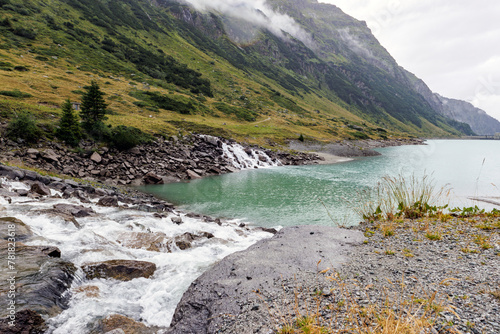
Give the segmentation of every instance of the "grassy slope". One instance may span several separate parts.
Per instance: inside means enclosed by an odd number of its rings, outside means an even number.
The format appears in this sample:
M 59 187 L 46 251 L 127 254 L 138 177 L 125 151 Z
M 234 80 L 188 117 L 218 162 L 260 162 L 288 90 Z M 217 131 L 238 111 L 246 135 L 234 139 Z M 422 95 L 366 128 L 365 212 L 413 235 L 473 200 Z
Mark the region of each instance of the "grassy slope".
M 314 92 L 301 92 L 301 97 L 294 96 L 260 72 L 251 69 L 247 72 L 236 68 L 227 61 L 209 51 L 204 52 L 195 47 L 168 26 L 172 18 L 159 9 L 147 9 L 157 16 L 160 29 L 137 29 L 124 25 L 117 28 L 118 36 L 110 36 L 109 30 L 88 21 L 80 11 L 60 1 L 53 1 L 48 7 L 41 1 L 33 1 L 24 9 L 29 11 L 28 15 L 17 9 L 22 2 L 18 0 L 11 0 L 6 10 L 3 6 L 0 12 L 0 20 L 9 19 L 11 27 L 0 27 L 2 48 L 0 52 L 0 62 L 11 63 L 0 72 L 0 91 L 16 90 L 33 95 L 26 98 L 0 97 L 0 116 L 11 117 L 14 110 L 27 109 L 35 113 L 42 123 L 53 127 L 60 114 L 59 106 L 67 97 L 76 102 L 80 100 L 79 91 L 93 79 L 97 79 L 106 95 L 111 111 L 108 122 L 113 125 L 123 124 L 134 126 L 151 133 L 176 134 L 180 131 L 196 130 L 200 124 L 215 128 L 212 132 L 217 133 L 223 128 L 229 136 L 239 140 L 266 145 L 271 141 L 282 143 L 287 139 L 296 138 L 301 134 L 307 137 L 322 140 L 354 139 L 360 136 L 359 131 L 351 129 L 353 125 L 363 127 L 362 135 L 377 139 L 384 135 L 402 136 L 402 133 L 420 136 L 448 136 L 452 130 L 445 126 L 446 131 L 426 122 L 422 128 L 403 123 L 391 117 L 384 123 L 389 133 L 375 131 L 379 126 L 368 122 L 360 111 L 343 103 L 335 103 Z M 102 41 L 106 38 L 116 41 L 119 36 L 124 36 L 144 48 L 161 50 L 189 68 L 201 73 L 202 77 L 210 80 L 214 97 L 202 97 L 174 84 L 152 78 L 142 73 L 132 64 L 102 49 Z M 197 104 L 196 111 L 188 115 L 162 109 L 150 110 L 129 93 L 148 88 L 152 91 Z M 234 106 L 246 108 L 257 113 L 255 121 L 247 122 L 221 112 L 212 105 L 220 100 Z M 89 32 L 93 35 L 81 42 L 68 35 L 64 22 L 70 22 L 83 31 Z M 286 103 L 293 101 L 305 111 L 299 113 L 286 109 L 275 98 L 276 91 Z M 11 32 L 20 26 L 36 33 L 35 39 L 26 38 Z M 11 70 L 16 66 L 24 66 L 28 71 Z

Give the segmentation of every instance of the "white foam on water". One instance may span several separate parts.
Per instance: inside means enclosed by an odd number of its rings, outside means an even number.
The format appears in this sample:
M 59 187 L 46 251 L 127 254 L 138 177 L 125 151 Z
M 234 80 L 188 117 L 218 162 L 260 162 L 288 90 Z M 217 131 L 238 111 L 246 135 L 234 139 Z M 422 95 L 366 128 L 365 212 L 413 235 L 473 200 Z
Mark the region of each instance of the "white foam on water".
M 47 322 L 50 326 L 49 333 L 60 334 L 86 334 L 89 330 L 88 326 L 97 320 L 111 314 L 120 314 L 149 325 L 167 327 L 170 323 L 177 304 L 185 291 L 194 280 L 213 264 L 231 253 L 245 249 L 259 240 L 272 235 L 268 233 L 239 227 L 239 222 L 229 222 L 219 225 L 188 217 L 184 213 L 176 212 L 170 215 L 180 215 L 184 223 L 180 225 L 173 224 L 169 218 L 155 218 L 152 213 L 115 208 L 101 207 L 91 203 L 82 203 L 76 199 L 61 199 L 47 198 L 40 200 L 13 196 L 11 204 L 4 198 L 0 197 L 0 215 L 16 217 L 29 225 L 36 237 L 27 242 L 28 245 L 56 245 L 61 251 L 63 259 L 72 262 L 78 267 L 87 262 L 96 262 L 114 259 L 148 261 L 156 264 L 157 268 L 153 276 L 148 279 L 139 278 L 126 282 L 110 279 L 85 279 L 81 268 L 77 273 L 77 277 L 70 288 L 71 297 L 69 308 Z M 193 247 L 182 251 L 174 249 L 172 253 L 151 251 L 126 247 L 118 241 L 119 236 L 131 232 L 162 233 L 171 238 L 189 232 L 195 234 L 205 232 L 212 233 L 214 237 L 193 242 Z M 92 208 L 97 214 L 91 217 L 77 218 L 80 228 L 58 216 L 42 211 L 49 209 L 60 203 L 80 205 Z M 9 190 L 25 188 L 25 184 L 3 180 L 2 185 Z M 96 296 L 78 291 L 87 288 L 98 289 Z
M 250 148 L 251 149 L 246 149 L 239 144 L 233 144 L 229 145 L 223 142 L 222 147 L 224 153 L 224 157 L 230 161 L 235 168 L 242 169 L 263 168 L 265 167 L 280 166 L 283 164 L 278 160 L 273 160 L 263 151 Z

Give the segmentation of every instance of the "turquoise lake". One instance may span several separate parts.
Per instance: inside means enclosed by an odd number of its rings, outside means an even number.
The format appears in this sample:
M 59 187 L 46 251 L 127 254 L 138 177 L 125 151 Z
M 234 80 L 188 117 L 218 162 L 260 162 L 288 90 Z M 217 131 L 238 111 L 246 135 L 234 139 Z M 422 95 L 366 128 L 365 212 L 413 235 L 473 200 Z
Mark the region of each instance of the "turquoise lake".
M 421 177 L 428 174 L 434 180 L 437 188 L 448 185 L 452 189 L 445 201 L 451 206 L 468 206 L 475 205 L 490 210 L 496 206 L 468 199 L 470 197 L 500 197 L 500 141 L 460 140 L 428 140 L 427 145 L 393 147 L 378 149 L 382 156 L 357 159 L 351 161 L 330 165 L 293 166 L 246 170 L 236 173 L 196 180 L 189 182 L 147 187 L 143 189 L 167 200 L 186 210 L 218 217 L 235 218 L 261 226 L 285 226 L 311 224 L 330 225 L 341 224 L 355 224 L 361 220 L 353 210 L 360 191 L 376 187 L 377 183 L 385 176 L 395 176 L 400 175 Z

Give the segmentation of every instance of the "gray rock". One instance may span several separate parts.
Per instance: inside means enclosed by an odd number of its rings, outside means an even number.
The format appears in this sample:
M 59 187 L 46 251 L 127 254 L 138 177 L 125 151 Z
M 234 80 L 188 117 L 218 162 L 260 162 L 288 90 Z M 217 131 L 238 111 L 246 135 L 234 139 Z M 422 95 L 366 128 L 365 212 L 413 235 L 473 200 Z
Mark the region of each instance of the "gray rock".
M 40 246 L 26 246 L 19 242 L 16 245 L 16 285 L 17 289 L 16 298 L 16 302 L 17 310 L 30 309 L 43 316 L 53 316 L 57 314 L 67 307 L 69 295 L 65 293 L 72 283 L 76 269 L 73 264 L 62 260 L 57 257 L 61 254 L 56 247 Z M 7 258 L 8 250 L 8 242 L 0 239 L 0 254 L 2 258 Z M 6 280 L 0 280 L 0 291 L 7 291 L 9 282 Z M 5 307 L 0 310 L 0 317 L 6 317 L 8 311 Z
M 15 229 L 14 229 L 16 241 L 22 241 L 27 239 L 33 236 L 33 231 L 32 233 L 31 228 L 22 221 L 14 217 L 0 217 L 0 234 L 6 241 L 9 237 L 8 232 L 13 229 L 9 229 L 9 225 L 15 225 Z
M 70 214 L 75 217 L 84 217 L 89 216 L 95 213 L 91 208 L 88 208 L 80 206 L 68 204 L 58 204 L 54 205 L 54 207 L 55 212 L 60 212 L 64 214 Z
M 58 162 L 60 156 L 55 153 L 52 149 L 47 149 L 39 153 L 42 157 L 44 159 L 50 162 Z
M 31 185 L 30 192 L 44 196 L 49 196 L 51 195 L 51 191 L 50 190 L 47 186 L 40 182 L 36 182 Z
M 182 218 L 179 216 L 172 216 L 170 219 L 174 224 L 181 225 L 183 222 Z
M 182 298 L 176 309 L 171 326 L 167 333 L 191 334 L 204 333 L 216 333 L 225 315 L 229 314 L 233 317 L 237 317 L 242 311 L 241 303 L 260 303 L 255 291 L 260 291 L 264 293 L 279 293 L 281 289 L 280 279 L 285 278 L 292 278 L 298 273 L 316 273 L 327 268 L 339 267 L 341 263 L 347 260 L 347 253 L 351 250 L 353 245 L 361 244 L 364 239 L 362 232 L 321 226 L 301 226 L 286 228 L 280 231 L 271 239 L 262 240 L 245 251 L 232 254 L 224 259 L 206 272 L 193 283 Z M 248 333 L 254 333 L 258 328 L 248 327 Z M 252 324 L 260 328 L 261 324 Z
M 101 163 L 102 159 L 102 158 L 99 153 L 95 152 L 91 155 L 90 160 L 91 160 L 95 162 L 96 163 Z
M 110 207 L 114 206 L 118 206 L 118 200 L 116 196 L 107 196 L 99 199 L 97 204 L 101 206 Z
M 156 265 L 153 263 L 144 261 L 122 260 L 112 260 L 108 261 L 82 264 L 82 269 L 88 279 L 101 278 L 113 278 L 118 280 L 127 281 L 141 277 L 148 278 L 153 275 L 156 269 Z
M 199 174 L 192 170 L 187 170 L 186 173 L 189 179 L 199 179 L 202 177 Z

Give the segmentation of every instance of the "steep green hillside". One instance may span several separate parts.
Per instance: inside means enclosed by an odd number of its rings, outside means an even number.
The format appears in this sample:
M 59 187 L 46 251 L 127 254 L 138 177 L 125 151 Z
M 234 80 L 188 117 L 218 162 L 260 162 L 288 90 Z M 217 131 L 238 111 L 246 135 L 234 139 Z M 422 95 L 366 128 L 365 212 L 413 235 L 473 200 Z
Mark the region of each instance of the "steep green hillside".
M 435 113 L 420 95 L 400 84 L 387 72 L 365 60 L 337 40 L 326 37 L 330 35 L 328 16 L 316 19 L 307 16 L 299 5 L 310 6 L 312 11 L 319 5 L 312 1 L 282 2 L 281 7 L 315 37 L 315 46 L 308 46 L 291 36 L 279 37 L 265 29 L 254 31 L 251 42 L 238 44 L 229 37 L 236 32 L 228 29 L 228 21 L 244 32 L 246 23 L 219 13 L 201 13 L 184 4 L 166 0 L 147 1 L 143 0 L 60 0 L 44 1 L 0 0 L 0 117 L 9 118 L 24 108 L 36 114 L 47 133 L 51 132 L 60 113 L 59 107 L 66 98 L 78 102 L 84 87 L 93 79 L 97 79 L 110 104 L 107 122 L 112 125 L 124 124 L 138 127 L 150 133 L 175 134 L 188 131 L 216 134 L 264 145 L 295 139 L 300 135 L 321 140 L 380 138 L 388 136 L 452 136 L 469 129 Z M 341 19 L 356 21 L 337 13 Z M 334 6 L 321 5 L 332 11 Z

